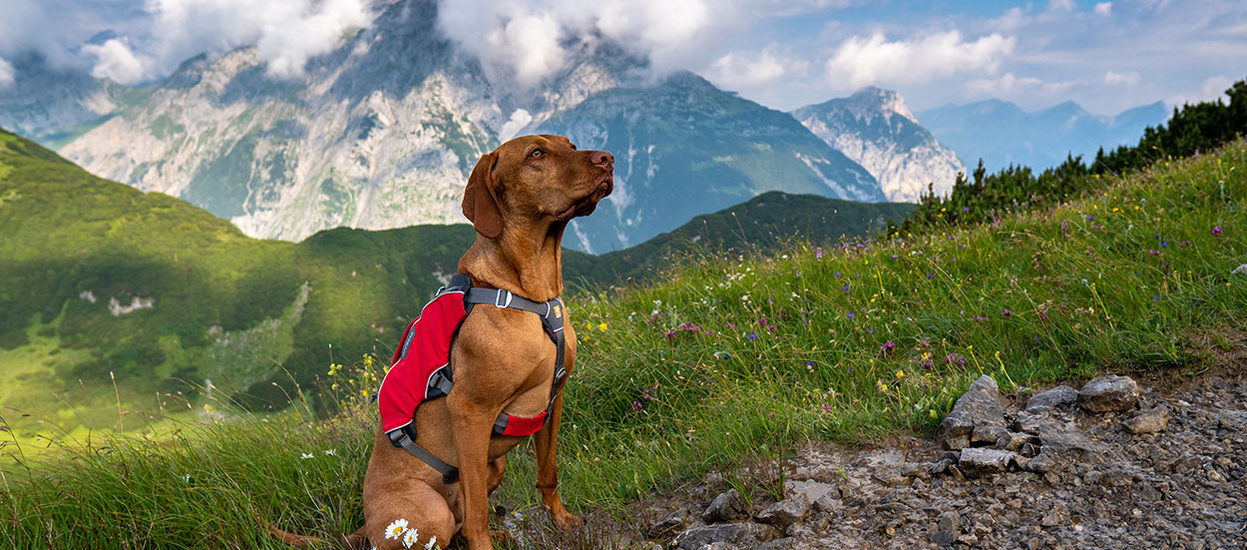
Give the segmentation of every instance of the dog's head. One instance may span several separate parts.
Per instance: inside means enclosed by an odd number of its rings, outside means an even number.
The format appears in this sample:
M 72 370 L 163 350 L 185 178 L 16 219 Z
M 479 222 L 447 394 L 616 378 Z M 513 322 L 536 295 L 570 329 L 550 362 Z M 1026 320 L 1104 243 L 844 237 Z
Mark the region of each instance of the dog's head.
M 550 135 L 531 135 L 512 139 L 479 160 L 469 178 L 462 205 L 464 215 L 472 222 L 477 232 L 488 238 L 497 238 L 509 223 L 555 222 L 588 215 L 594 211 L 598 201 L 610 194 L 613 189 L 613 154 L 604 151 L 578 150 L 566 137 Z

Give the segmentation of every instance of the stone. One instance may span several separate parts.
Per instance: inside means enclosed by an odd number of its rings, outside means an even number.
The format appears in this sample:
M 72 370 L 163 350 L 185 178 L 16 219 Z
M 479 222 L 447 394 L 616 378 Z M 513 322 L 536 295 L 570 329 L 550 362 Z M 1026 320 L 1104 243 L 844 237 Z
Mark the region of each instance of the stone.
M 1127 432 L 1134 434 L 1147 434 L 1163 432 L 1167 429 L 1170 418 L 1170 412 L 1167 406 L 1163 405 L 1158 406 L 1142 411 L 1134 416 L 1124 421 L 1123 425 Z
M 741 520 L 750 516 L 747 503 L 737 490 L 733 488 L 717 496 L 703 513 L 702 518 L 708 523 L 717 523 Z
M 793 524 L 806 518 L 811 513 L 811 505 L 804 495 L 798 494 L 780 501 L 766 508 L 757 515 L 757 520 L 763 523 L 774 526 L 782 530 Z
M 1005 431 L 1004 413 L 997 384 L 991 376 L 983 375 L 973 383 L 970 387 L 955 403 L 952 410 L 942 422 L 937 433 L 937 442 L 949 449 L 962 449 L 977 443 L 994 444 L 1000 435 Z
M 688 512 L 684 509 L 679 509 L 667 515 L 650 526 L 647 532 L 647 538 L 651 540 L 666 540 L 671 538 L 683 531 L 687 527 L 688 521 Z
M 1034 395 L 1027 401 L 1025 409 L 1027 412 L 1034 413 L 1042 412 L 1057 407 L 1065 405 L 1071 405 L 1077 402 L 1078 395 L 1078 391 L 1067 385 L 1061 385 L 1039 393 Z
M 833 492 L 829 492 L 815 500 L 812 505 L 815 510 L 821 512 L 834 512 L 840 510 L 844 506 L 843 502 L 839 497 L 838 493 Z
M 748 527 L 742 523 L 731 523 L 729 524 L 719 524 L 693 528 L 679 534 L 671 541 L 671 547 L 683 550 L 701 550 L 705 546 L 717 543 L 736 543 L 748 537 Z
M 1090 380 L 1079 390 L 1078 404 L 1088 411 L 1095 412 L 1122 411 L 1132 409 L 1139 397 L 1139 386 L 1133 379 L 1125 376 L 1107 375 Z
M 952 546 L 956 541 L 959 534 L 958 532 L 949 530 L 935 532 L 929 535 L 929 539 L 932 543 L 942 547 Z
M 962 450 L 957 466 L 965 476 L 971 478 L 1003 473 L 1007 470 L 1010 463 L 1014 461 L 1015 453 L 1003 450 L 984 448 L 968 448 Z

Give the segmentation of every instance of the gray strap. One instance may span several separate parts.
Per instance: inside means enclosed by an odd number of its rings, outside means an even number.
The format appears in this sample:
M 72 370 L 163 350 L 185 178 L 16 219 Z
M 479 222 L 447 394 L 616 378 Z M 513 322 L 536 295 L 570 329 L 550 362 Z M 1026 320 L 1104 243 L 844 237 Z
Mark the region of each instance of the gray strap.
M 443 475 L 443 482 L 448 485 L 457 481 L 459 476 L 459 470 L 443 461 L 413 441 L 404 429 L 398 429 L 389 434 L 392 444 L 402 447 L 419 459 Z

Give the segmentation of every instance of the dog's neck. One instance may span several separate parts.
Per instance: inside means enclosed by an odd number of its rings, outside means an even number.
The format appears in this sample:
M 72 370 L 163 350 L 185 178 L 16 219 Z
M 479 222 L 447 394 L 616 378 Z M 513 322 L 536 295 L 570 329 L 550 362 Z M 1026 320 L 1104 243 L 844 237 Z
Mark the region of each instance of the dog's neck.
M 563 290 L 561 241 L 567 222 L 557 221 L 544 227 L 535 224 L 531 226 L 507 225 L 497 239 L 490 239 L 478 234 L 474 243 L 459 261 L 458 271 L 470 275 L 477 286 L 504 289 L 534 301 L 543 302 L 560 296 Z

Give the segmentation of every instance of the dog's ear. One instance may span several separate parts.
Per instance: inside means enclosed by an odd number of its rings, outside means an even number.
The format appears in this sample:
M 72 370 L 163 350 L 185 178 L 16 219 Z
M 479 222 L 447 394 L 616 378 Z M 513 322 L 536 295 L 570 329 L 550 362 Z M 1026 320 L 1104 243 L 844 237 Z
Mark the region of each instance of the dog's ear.
M 497 159 L 497 153 L 492 152 L 482 156 L 474 168 L 469 178 L 465 191 L 462 207 L 463 214 L 472 222 L 476 231 L 483 236 L 492 239 L 496 238 L 501 234 L 503 222 L 501 211 L 494 189 L 495 183 L 493 176 L 493 169 Z

